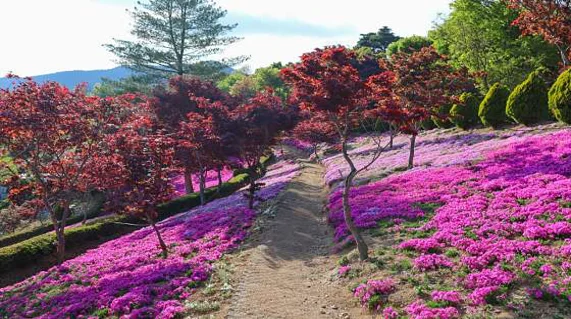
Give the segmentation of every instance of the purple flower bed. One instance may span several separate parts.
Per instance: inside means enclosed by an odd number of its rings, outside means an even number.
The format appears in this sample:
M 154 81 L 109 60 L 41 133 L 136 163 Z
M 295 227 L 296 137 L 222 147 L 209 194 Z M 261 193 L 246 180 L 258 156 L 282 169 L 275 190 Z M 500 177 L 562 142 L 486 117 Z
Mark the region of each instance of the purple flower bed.
M 547 134 L 554 129 L 558 128 L 557 123 L 544 126 L 529 128 L 520 128 L 514 130 L 483 132 L 479 131 L 449 131 L 435 130 L 422 133 L 417 138 L 415 162 L 416 169 L 427 167 L 444 167 L 465 164 L 481 158 L 482 154 L 490 150 L 497 149 L 515 142 L 521 141 L 530 136 Z M 364 180 L 387 174 L 406 167 L 408 162 L 409 136 L 398 135 L 395 139 L 393 149 L 386 152 L 367 170 L 359 175 L 358 179 Z M 353 148 L 350 152 L 357 168 L 365 166 L 369 161 L 369 154 L 376 146 L 368 137 L 364 136 L 353 139 Z M 327 158 L 323 162 L 327 170 L 325 177 L 328 184 L 334 184 L 345 176 L 349 169 L 341 154 Z
M 175 190 L 175 196 L 181 196 L 186 195 L 185 182 L 184 175 L 180 174 L 175 176 L 171 178 L 171 182 Z M 218 175 L 217 171 L 208 171 L 206 181 L 206 188 L 218 186 Z M 233 170 L 225 168 L 221 171 L 222 181 L 225 182 L 229 180 L 233 177 Z M 193 190 L 198 191 L 199 189 L 199 178 L 196 174 L 192 176 Z
M 544 133 L 539 136 L 511 137 L 501 140 L 489 140 L 476 158 L 470 151 L 466 156 L 458 149 L 450 151 L 450 143 L 433 144 L 434 153 L 457 152 L 464 162 L 459 164 L 451 157 L 430 168 L 421 168 L 388 177 L 380 181 L 354 188 L 351 194 L 352 213 L 359 228 L 377 228 L 380 221 L 394 221 L 395 226 L 389 230 L 411 237 L 394 248 L 413 251 L 418 254 L 414 264 L 417 271 L 433 271 L 443 267 L 452 268 L 456 283 L 461 287 L 466 305 L 476 306 L 505 299 L 514 287 L 527 287 L 532 298 L 571 302 L 571 130 L 561 130 L 555 133 Z M 340 189 L 331 194 L 329 220 L 336 229 L 335 238 L 341 242 L 349 235 L 343 220 Z M 423 302 L 418 302 L 405 309 L 412 318 L 454 318 L 460 316 L 455 308 L 429 309 Z M 407 228 L 402 226 L 405 221 L 421 221 L 421 227 Z M 451 248 L 457 251 L 459 256 L 453 259 L 441 255 Z M 422 209 L 427 203 L 438 207 L 433 214 Z M 425 238 L 414 238 L 419 231 Z M 417 158 L 424 162 L 422 151 Z M 468 160 L 477 158 L 478 162 Z
M 204 206 L 166 220 L 158 226 L 169 248 L 169 257 L 164 259 L 160 257 L 160 251 L 155 233 L 148 227 L 104 244 L 60 266 L 51 268 L 15 285 L 0 289 L 0 317 L 13 318 L 91 318 L 116 316 L 123 318 L 172 318 L 185 311 L 184 302 L 213 272 L 212 264 L 224 254 L 235 248 L 247 237 L 256 217 L 256 211 L 247 208 L 247 202 L 241 192 L 212 202 Z M 281 162 L 269 167 L 267 176 L 260 180 L 265 185 L 258 195 L 264 200 L 274 198 L 297 173 L 298 165 L 291 162 Z
M 314 151 L 312 143 L 308 143 L 294 138 L 284 138 L 282 141 L 283 144 L 295 148 L 304 152 L 310 153 Z

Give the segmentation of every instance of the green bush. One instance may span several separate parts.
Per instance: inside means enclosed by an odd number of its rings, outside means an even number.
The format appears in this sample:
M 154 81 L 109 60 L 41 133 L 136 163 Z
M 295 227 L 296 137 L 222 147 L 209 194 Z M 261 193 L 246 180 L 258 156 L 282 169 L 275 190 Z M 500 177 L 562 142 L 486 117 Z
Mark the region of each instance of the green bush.
M 1 273 L 37 260 L 43 256 L 53 253 L 56 249 L 56 238 L 54 232 L 49 232 L 25 240 L 6 247 L 0 248 L 0 273 Z M 92 224 L 65 229 L 66 243 L 66 247 L 78 246 L 86 242 L 95 240 L 127 231 L 134 228 L 124 223 L 141 223 L 137 218 L 129 216 L 111 216 L 105 219 L 100 220 Z M 189 210 L 200 205 L 200 201 L 199 194 L 194 193 L 182 197 L 161 205 L 158 208 L 159 213 L 158 220 L 163 220 L 169 217 Z M 232 194 L 244 186 L 249 182 L 249 174 L 241 174 L 234 177 L 221 185 L 219 193 L 217 187 L 207 189 L 205 194 L 208 201 L 227 196 Z M 261 166 L 264 171 L 271 162 L 274 157 L 263 157 L 260 161 Z
M 550 119 L 548 107 L 548 89 L 544 81 L 537 71 L 531 73 L 524 82 L 523 82 L 515 88 L 509 97 L 506 106 L 506 114 L 516 122 L 520 124 L 529 125 L 537 123 L 541 121 Z
M 425 130 L 431 130 L 436 128 L 437 127 L 432 119 L 433 118 L 429 118 L 421 122 L 421 128 Z
M 509 90 L 506 86 L 499 83 L 496 83 L 491 87 L 479 107 L 478 115 L 483 125 L 496 128 L 504 124 L 508 123 L 509 120 L 505 112 L 507 100 L 510 94 Z
M 479 120 L 478 115 L 478 109 L 481 99 L 477 95 L 470 93 L 465 93 L 460 96 L 460 103 L 453 105 L 450 111 L 450 118 L 452 123 L 456 125 L 456 126 L 465 130 L 473 127 L 478 124 Z
M 432 120 L 435 125 L 439 128 L 451 128 L 453 125 L 449 118 L 449 114 L 452 107 L 452 104 L 448 104 L 442 106 L 437 109 L 437 115 L 439 116 L 432 116 Z
M 549 108 L 550 110 L 557 120 L 571 125 L 571 68 L 561 74 L 549 91 Z

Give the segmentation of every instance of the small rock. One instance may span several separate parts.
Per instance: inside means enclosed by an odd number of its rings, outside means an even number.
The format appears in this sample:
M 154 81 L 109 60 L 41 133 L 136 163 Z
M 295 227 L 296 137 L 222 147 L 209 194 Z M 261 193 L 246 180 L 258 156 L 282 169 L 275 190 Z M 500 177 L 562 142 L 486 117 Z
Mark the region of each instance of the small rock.
M 343 313 L 341 313 L 340 318 L 346 319 L 350 319 L 350 314 L 345 312 Z
M 338 308 L 338 306 L 334 305 L 333 306 L 332 304 L 331 309 L 337 310 Z
M 325 310 L 321 310 L 320 313 L 321 314 L 326 314 L 326 311 Z
M 325 309 L 327 306 L 326 305 L 322 305 L 321 308 Z

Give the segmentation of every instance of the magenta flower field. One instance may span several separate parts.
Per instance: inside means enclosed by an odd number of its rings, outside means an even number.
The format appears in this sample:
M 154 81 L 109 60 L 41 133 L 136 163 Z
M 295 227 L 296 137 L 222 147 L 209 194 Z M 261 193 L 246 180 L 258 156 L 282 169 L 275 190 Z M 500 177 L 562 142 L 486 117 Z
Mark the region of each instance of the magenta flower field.
M 415 162 L 415 169 L 427 167 L 446 167 L 452 165 L 461 165 L 480 158 L 484 152 L 523 140 L 528 137 L 548 134 L 561 127 L 556 124 L 534 127 L 521 127 L 517 129 L 496 131 L 480 131 L 434 130 L 421 133 L 417 139 Z M 386 152 L 367 170 L 357 178 L 362 180 L 375 179 L 382 175 L 389 174 L 397 170 L 406 168 L 408 157 L 409 137 L 405 135 L 400 135 L 395 138 L 393 149 Z M 358 168 L 365 166 L 369 161 L 369 155 L 376 146 L 366 135 L 354 138 L 351 145 L 353 148 L 350 152 Z M 341 153 L 327 158 L 323 162 L 327 170 L 325 178 L 330 185 L 340 181 L 349 171 Z M 385 138 L 383 143 L 387 143 L 389 138 Z
M 148 227 L 107 243 L 59 266 L 50 269 L 15 285 L 0 289 L 0 317 L 19 318 L 92 318 L 107 317 L 136 318 L 172 318 L 185 312 L 184 300 L 196 292 L 196 288 L 208 279 L 213 270 L 212 263 L 234 248 L 247 237 L 258 212 L 247 208 L 247 201 L 241 191 L 231 196 L 214 201 L 206 205 L 162 222 L 158 226 L 169 248 L 169 258 L 162 258 L 155 233 Z M 268 173 L 260 182 L 265 184 L 258 194 L 263 201 L 276 197 L 290 180 L 298 173 L 299 166 L 293 162 L 281 161 L 268 168 Z
M 571 304 L 571 130 L 562 130 L 535 136 L 511 136 L 489 139 L 480 136 L 471 142 L 471 152 L 463 153 L 462 146 L 454 146 L 459 140 L 462 145 L 469 139 L 452 137 L 452 141 L 432 144 L 430 140 L 419 147 L 418 161 L 426 163 L 427 159 L 433 163 L 429 166 L 390 176 L 382 180 L 354 188 L 351 195 L 353 214 L 358 227 L 369 229 L 385 228 L 393 238 L 403 238 L 394 248 L 399 254 L 412 256 L 412 267 L 421 274 L 450 268 L 449 276 L 453 276 L 453 283 L 460 291 L 446 294 L 438 293 L 409 305 L 404 312 L 414 318 L 457 318 L 470 308 L 507 301 L 514 290 L 525 291 L 528 298 Z M 335 228 L 335 238 L 343 242 L 349 234 L 343 221 L 340 189 L 331 194 L 329 220 Z M 441 307 L 426 307 L 427 300 L 433 303 L 440 301 Z M 379 161 L 401 160 L 390 156 Z M 436 160 L 438 154 L 446 155 Z M 456 154 L 454 159 L 446 154 Z M 336 173 L 329 170 L 329 177 Z M 454 299 L 442 302 L 442 298 Z M 433 213 L 428 207 L 436 208 Z

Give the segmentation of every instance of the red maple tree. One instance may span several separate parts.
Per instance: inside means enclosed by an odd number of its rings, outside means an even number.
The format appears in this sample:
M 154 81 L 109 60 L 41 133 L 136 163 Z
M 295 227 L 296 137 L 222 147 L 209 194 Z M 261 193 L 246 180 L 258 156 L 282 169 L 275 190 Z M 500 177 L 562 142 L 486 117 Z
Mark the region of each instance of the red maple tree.
M 288 116 L 283 107 L 283 101 L 270 90 L 258 94 L 252 98 L 246 103 L 241 105 L 233 111 L 233 120 L 230 127 L 228 127 L 228 132 L 232 132 L 233 138 L 234 152 L 241 161 L 249 173 L 249 190 L 248 195 L 249 207 L 253 208 L 256 199 L 255 193 L 261 185 L 255 182 L 262 175 L 260 164 L 261 157 L 268 154 L 270 147 L 276 143 L 276 140 L 280 132 L 288 128 L 291 124 Z
M 411 135 L 408 169 L 413 168 L 416 139 L 423 121 L 433 116 L 437 116 L 436 111 L 440 106 L 456 102 L 460 94 L 467 91 L 474 90 L 474 84 L 466 69 L 454 69 L 448 62 L 446 57 L 440 54 L 432 47 L 425 47 L 420 50 L 409 54 L 405 53 L 399 53 L 392 56 L 390 60 L 380 60 L 381 68 L 389 70 L 371 78 L 370 82 L 373 92 L 373 96 L 380 108 L 381 117 L 386 121 L 398 127 L 401 132 Z
M 322 116 L 330 121 L 333 125 L 340 141 L 344 159 L 351 169 L 345 179 L 343 195 L 344 216 L 347 227 L 355 239 L 359 252 L 360 257 L 363 261 L 368 258 L 368 247 L 359 230 L 354 223 L 351 210 L 349 193 L 356 175 L 366 169 L 376 161 L 388 146 L 383 146 L 379 138 L 373 139 L 378 146 L 372 153 L 370 163 L 360 168 L 356 167 L 349 153 L 348 142 L 353 130 L 357 127 L 367 127 L 364 123 L 369 120 L 376 106 L 371 104 L 371 90 L 367 77 L 363 77 L 355 66 L 357 60 L 355 53 L 342 46 L 319 49 L 303 55 L 300 62 L 282 70 L 282 78 L 293 87 L 292 97 L 305 109 L 316 115 Z
M 123 168 L 122 174 L 117 176 L 121 181 L 121 185 L 108 191 L 109 204 L 114 210 L 140 218 L 149 224 L 155 232 L 164 258 L 168 253 L 168 249 L 156 224 L 158 213 L 157 209 L 158 205 L 171 199 L 173 191 L 169 176 L 172 172 L 172 168 L 174 156 L 174 140 L 156 128 L 156 122 L 151 112 L 145 112 L 140 110 L 114 134 L 113 145 L 114 152 L 120 156 L 120 162 Z
M 72 91 L 54 82 L 39 84 L 29 79 L 25 79 L 10 90 L 0 90 L 0 152 L 13 158 L 19 170 L 13 178 L 12 193 L 18 193 L 18 187 L 28 188 L 33 190 L 28 202 L 39 211 L 47 211 L 51 219 L 57 239 L 57 255 L 59 263 L 63 261 L 65 254 L 65 229 L 68 218 L 71 214 L 70 206 L 87 192 L 108 187 L 114 187 L 120 180 L 116 178 L 122 170 L 116 153 L 102 151 L 106 146 L 105 141 L 121 124 L 121 113 L 132 104 L 134 96 L 102 99 L 87 96 L 82 85 Z
M 339 137 L 333 123 L 332 123 L 326 118 L 322 116 L 314 116 L 299 123 L 293 130 L 293 136 L 297 139 L 304 142 L 309 143 L 312 145 L 314 156 L 319 160 L 318 149 L 320 143 L 333 143 L 337 141 Z
M 564 67 L 570 66 L 571 52 L 571 0 L 509 0 L 510 7 L 516 10 L 520 13 L 518 18 L 512 23 L 519 27 L 524 34 L 535 35 L 540 35 L 548 42 L 554 45 L 558 48 Z
M 159 87 L 154 93 L 153 105 L 158 118 L 165 129 L 179 139 L 175 146 L 176 164 L 184 175 L 186 192 L 191 194 L 195 191 L 193 187 L 192 179 L 192 175 L 196 173 L 200 174 L 200 168 L 196 161 L 196 157 L 185 148 L 186 142 L 184 133 L 181 129 L 183 123 L 187 123 L 189 119 L 189 113 L 195 113 L 203 115 L 207 113 L 213 113 L 214 119 L 219 123 L 223 122 L 224 118 L 227 114 L 227 108 L 234 108 L 237 101 L 219 89 L 211 82 L 202 80 L 195 77 L 181 76 L 177 76 L 170 79 L 167 88 Z M 216 169 L 220 172 L 225 163 L 222 157 L 210 161 L 215 161 L 219 163 Z M 200 188 L 199 192 L 204 193 L 204 189 Z M 205 101 L 211 104 L 209 107 Z

